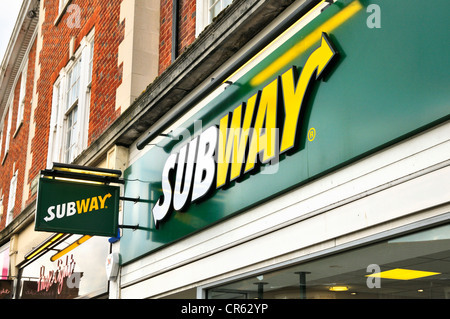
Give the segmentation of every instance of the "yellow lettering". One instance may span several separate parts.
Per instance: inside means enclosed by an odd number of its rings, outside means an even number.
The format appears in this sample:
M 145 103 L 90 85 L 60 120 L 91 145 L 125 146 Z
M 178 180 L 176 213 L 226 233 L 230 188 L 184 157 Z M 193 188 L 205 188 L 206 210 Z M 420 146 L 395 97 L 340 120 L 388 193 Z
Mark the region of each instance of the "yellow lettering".
M 90 211 L 94 210 L 98 210 L 99 209 L 97 197 L 93 197 L 92 199 L 91 197 L 91 204 L 89 210 Z
M 301 72 L 297 85 L 294 84 L 294 68 L 286 72 L 281 76 L 283 97 L 285 110 L 285 118 L 280 149 L 280 154 L 294 146 L 298 120 L 299 119 L 300 111 L 308 85 L 312 79 L 318 79 L 328 64 L 336 54 L 336 53 L 328 39 L 327 35 L 323 32 L 321 40 L 321 44 L 310 56 L 306 62 Z
M 103 209 L 105 208 L 105 203 L 106 199 L 111 197 L 112 195 L 109 193 L 107 194 L 103 197 L 102 196 L 98 196 L 98 198 L 100 202 L 100 208 Z
M 233 111 L 231 123 L 229 123 L 229 113 L 220 120 L 218 150 L 217 179 L 217 188 L 218 188 L 226 184 L 227 178 L 230 161 L 231 161 L 231 165 L 230 180 L 234 180 L 240 176 L 242 171 L 242 164 L 244 163 L 246 150 L 256 102 L 258 95 L 257 93 L 248 100 L 246 105 L 240 105 Z M 245 113 L 243 123 L 242 120 L 242 109 L 245 108 Z
M 89 198 L 85 200 L 76 201 L 78 215 L 79 214 L 87 212 L 89 206 L 90 198 Z
M 281 144 L 280 149 L 280 153 L 282 153 L 293 147 L 295 142 L 295 138 L 297 130 L 297 125 L 299 117 L 304 94 L 306 90 L 306 85 L 299 89 L 297 84 L 296 88 L 294 77 L 294 67 L 292 69 L 286 72 L 281 76 L 283 97 L 284 102 L 285 116 Z
M 277 115 L 278 79 L 276 79 L 265 87 L 262 91 L 258 111 L 256 118 L 249 151 L 245 169 L 245 173 L 253 169 L 256 163 L 258 154 L 262 154 L 261 162 L 266 163 L 276 156 L 276 139 L 277 135 L 276 120 Z

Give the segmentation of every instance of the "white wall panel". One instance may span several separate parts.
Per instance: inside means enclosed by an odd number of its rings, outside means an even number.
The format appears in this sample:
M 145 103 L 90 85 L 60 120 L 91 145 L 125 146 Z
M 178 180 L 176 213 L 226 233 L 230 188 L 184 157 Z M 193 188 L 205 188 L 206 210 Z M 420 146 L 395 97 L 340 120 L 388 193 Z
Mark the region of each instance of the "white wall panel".
M 435 128 L 395 145 L 261 205 L 167 247 L 122 268 L 122 298 L 142 298 L 154 296 L 216 278 L 286 254 L 301 254 L 305 248 L 339 238 L 355 239 L 370 234 L 367 230 L 377 231 L 377 227 L 391 223 L 393 228 L 398 220 L 449 202 L 450 194 L 448 183 L 450 176 L 450 121 Z M 435 214 L 443 213 L 436 209 Z

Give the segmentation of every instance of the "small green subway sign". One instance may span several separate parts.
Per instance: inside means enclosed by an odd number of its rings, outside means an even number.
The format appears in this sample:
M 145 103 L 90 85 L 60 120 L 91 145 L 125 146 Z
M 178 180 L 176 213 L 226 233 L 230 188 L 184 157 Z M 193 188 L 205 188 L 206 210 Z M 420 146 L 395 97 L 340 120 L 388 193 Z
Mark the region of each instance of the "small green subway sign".
M 100 184 L 94 184 L 75 182 L 46 178 L 41 178 L 39 184 L 35 226 L 35 230 L 39 231 L 56 232 L 75 234 L 106 236 L 116 236 L 118 225 L 119 195 L 120 197 L 119 187 Z

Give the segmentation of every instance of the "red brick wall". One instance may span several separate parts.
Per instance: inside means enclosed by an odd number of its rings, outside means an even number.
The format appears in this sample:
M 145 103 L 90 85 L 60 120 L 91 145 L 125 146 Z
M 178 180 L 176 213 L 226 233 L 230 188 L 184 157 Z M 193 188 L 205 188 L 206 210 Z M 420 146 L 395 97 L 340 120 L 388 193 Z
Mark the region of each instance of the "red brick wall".
M 31 47 L 28 57 L 27 79 L 23 120 L 22 124 L 18 129 L 17 123 L 20 88 L 22 80 L 20 76 L 14 90 L 13 115 L 12 115 L 10 143 L 8 154 L 5 160 L 0 167 L 0 192 L 4 195 L 3 200 L 4 211 L 0 223 L 0 230 L 5 227 L 8 203 L 8 199 L 10 184 L 13 174 L 18 171 L 16 194 L 13 215 L 15 217 L 21 212 L 23 189 L 26 165 L 26 155 L 29 132 L 29 127 L 33 89 L 33 84 L 35 67 L 36 49 L 36 40 Z M 7 118 L 4 123 L 2 152 L 1 161 L 3 161 L 4 155 L 4 148 L 6 140 Z
M 72 0 L 71 4 L 77 5 L 80 9 L 80 27 L 69 27 L 73 12 L 66 12 L 59 23 L 55 25 L 58 13 L 58 0 L 43 0 L 45 18 L 42 29 L 43 46 L 41 52 L 36 52 L 36 42 L 30 54 L 30 61 L 28 65 L 28 78 L 26 98 L 27 103 L 24 112 L 24 124 L 15 137 L 11 138 L 9 155 L 0 169 L 0 190 L 4 196 L 4 213 L 0 222 L 0 229 L 4 228 L 10 180 L 15 170 L 19 171 L 14 216 L 20 213 L 24 184 L 29 184 L 46 166 L 48 150 L 49 129 L 52 101 L 53 85 L 60 71 L 69 62 L 69 43 L 71 38 L 75 37 L 75 51 L 79 45 L 81 39 L 95 27 L 95 38 L 88 145 L 95 141 L 118 116 L 120 111 L 115 109 L 115 99 L 116 91 L 122 80 L 122 65 L 118 65 L 118 47 L 124 36 L 125 21 L 120 21 L 120 5 L 122 0 Z M 195 0 L 179 0 L 178 55 L 182 53 L 195 39 Z M 161 74 L 171 64 L 172 10 L 172 0 L 161 0 L 160 62 L 159 69 Z M 31 104 L 36 54 L 39 54 L 40 73 L 37 77 L 37 107 L 31 119 Z M 31 142 L 31 155 L 32 161 L 27 181 L 24 180 L 26 164 L 26 153 L 30 122 L 35 124 L 35 134 Z M 16 131 L 17 108 L 20 85 L 20 80 L 16 87 L 11 134 Z M 33 198 L 29 197 L 26 203 L 30 203 Z M 4 134 L 3 145 L 6 139 Z
M 159 75 L 171 64 L 171 53 L 172 39 L 171 41 L 172 33 L 172 8 L 173 0 L 161 0 L 160 19 L 160 38 L 159 43 L 160 47 L 159 58 Z
M 58 14 L 58 0 L 45 0 L 44 4 L 45 20 L 42 27 L 43 47 L 39 57 L 41 66 L 41 73 L 37 82 L 38 100 L 38 106 L 35 112 L 33 120 L 36 126 L 36 133 L 32 141 L 32 165 L 29 175 L 29 182 L 46 166 L 47 156 L 49 126 L 51 113 L 53 85 L 60 71 L 69 62 L 69 45 L 71 37 L 75 37 L 75 51 L 82 40 L 95 26 L 95 38 L 90 112 L 88 146 L 100 136 L 105 130 L 119 115 L 120 110 L 115 110 L 115 102 L 116 90 L 122 80 L 122 70 L 118 63 L 118 45 L 123 38 L 124 24 L 120 20 L 120 4 L 122 0 L 74 0 L 70 3 L 80 8 L 80 27 L 73 27 L 73 15 L 75 11 L 66 12 L 58 24 L 54 24 Z
M 160 31 L 159 74 L 160 74 L 171 64 L 172 38 L 172 16 L 173 0 L 161 0 L 160 23 Z M 196 7 L 196 0 L 179 0 L 178 35 L 178 44 L 177 51 L 179 56 L 195 39 Z
M 189 45 L 195 41 L 195 35 L 196 13 L 196 0 L 179 0 L 179 11 L 180 15 L 179 20 L 179 34 L 178 45 L 178 51 L 180 55 Z

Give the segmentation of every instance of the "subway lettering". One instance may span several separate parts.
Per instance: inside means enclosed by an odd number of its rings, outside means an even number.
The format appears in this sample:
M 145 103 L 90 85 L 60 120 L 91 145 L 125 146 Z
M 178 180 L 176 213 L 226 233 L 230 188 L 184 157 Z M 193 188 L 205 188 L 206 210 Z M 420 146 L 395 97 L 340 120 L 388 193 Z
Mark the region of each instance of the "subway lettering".
M 106 204 L 106 200 L 113 196 L 109 193 L 104 196 L 97 196 L 85 199 L 78 200 L 74 202 L 63 203 L 54 206 L 50 206 L 47 210 L 48 215 L 44 219 L 45 222 L 49 222 L 55 219 L 55 218 L 59 219 L 72 216 L 76 214 L 82 214 L 107 208 Z
M 294 147 L 297 134 L 300 125 L 299 120 L 307 89 L 313 79 L 318 80 L 323 71 L 336 54 L 327 36 L 323 32 L 320 46 L 309 56 L 299 76 L 296 76 L 298 70 L 294 66 L 273 80 L 262 89 L 220 119 L 218 126 L 213 125 L 185 145 L 176 153 L 171 154 L 165 163 L 162 174 L 162 195 L 155 204 L 152 210 L 156 228 L 171 210 L 182 211 L 191 203 L 201 200 L 213 189 L 222 188 L 231 182 L 253 171 L 258 163 L 266 164 Z

